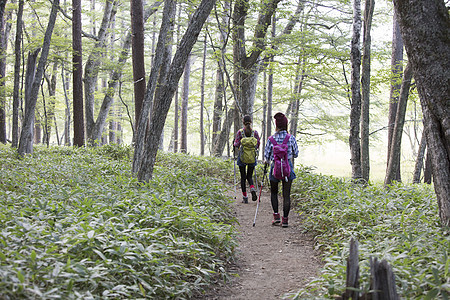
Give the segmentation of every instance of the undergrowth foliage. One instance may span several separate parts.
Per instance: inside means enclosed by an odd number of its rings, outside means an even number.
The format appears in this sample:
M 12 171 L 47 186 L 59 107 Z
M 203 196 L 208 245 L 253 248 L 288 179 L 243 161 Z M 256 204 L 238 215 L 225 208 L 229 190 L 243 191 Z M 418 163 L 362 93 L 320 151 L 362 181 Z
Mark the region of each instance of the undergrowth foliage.
M 225 173 L 219 168 L 230 168 L 230 164 L 219 160 L 164 154 L 158 156 L 154 179 L 148 184 L 139 183 L 131 174 L 132 148 L 122 146 L 107 146 L 90 149 L 56 148 L 35 148 L 35 153 L 20 160 L 10 147 L 0 145 L 0 282 L 0 299 L 30 298 L 49 299 L 129 299 L 133 298 L 184 299 L 201 292 L 212 281 L 226 276 L 225 266 L 232 260 L 236 243 L 233 225 L 235 221 L 229 203 L 230 199 L 225 197 L 219 179 L 204 175 Z
M 292 297 L 297 298 L 333 298 L 343 293 L 345 288 L 346 260 L 349 254 L 349 242 L 352 236 L 359 241 L 360 274 L 361 278 L 360 286 L 362 292 L 369 292 L 370 257 L 387 260 L 392 267 L 396 277 L 397 291 L 402 299 L 448 299 L 450 295 L 450 241 L 449 228 L 442 228 L 440 224 L 436 199 L 432 187 L 426 184 L 414 185 L 395 184 L 386 189 L 381 185 L 375 184 L 364 186 L 353 184 L 350 180 L 314 174 L 308 168 L 298 171 L 298 176 L 292 187 L 292 195 L 295 200 L 296 210 L 305 216 L 304 227 L 315 235 L 316 246 L 323 254 L 325 263 L 320 276 L 304 289 Z

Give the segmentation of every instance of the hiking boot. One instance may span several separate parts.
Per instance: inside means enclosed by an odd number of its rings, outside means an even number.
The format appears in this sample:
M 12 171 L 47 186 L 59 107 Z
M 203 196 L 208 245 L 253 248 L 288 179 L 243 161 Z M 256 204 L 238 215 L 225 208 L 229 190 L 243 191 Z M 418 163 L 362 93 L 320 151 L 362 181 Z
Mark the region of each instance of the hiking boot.
M 272 222 L 272 225 L 279 225 L 281 221 L 280 218 L 280 214 L 278 213 L 273 213 L 273 216 L 274 218 Z
M 257 196 L 256 189 L 254 186 L 251 186 L 250 189 L 252 196 L 252 201 L 256 201 L 257 200 Z
M 243 197 L 243 199 L 242 203 L 247 204 L 248 202 L 248 197 Z
M 288 217 L 282 217 L 282 227 L 288 227 Z

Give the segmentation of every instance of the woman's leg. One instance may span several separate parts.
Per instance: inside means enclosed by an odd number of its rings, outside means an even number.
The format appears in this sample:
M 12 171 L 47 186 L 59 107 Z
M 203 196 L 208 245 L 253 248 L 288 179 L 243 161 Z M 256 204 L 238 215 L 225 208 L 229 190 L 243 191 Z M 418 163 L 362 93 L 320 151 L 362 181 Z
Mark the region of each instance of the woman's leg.
M 253 175 L 254 169 L 256 167 L 248 165 L 247 174 L 247 180 L 250 186 L 254 185 L 253 179 Z
M 287 181 L 289 182 L 283 181 L 282 185 L 283 201 L 283 213 L 284 217 L 288 217 L 290 210 L 291 203 L 290 198 L 291 188 L 292 182 L 291 180 Z
M 271 198 L 271 202 L 274 213 L 273 214 L 273 218 L 272 225 L 276 225 L 280 224 L 281 220 L 280 219 L 280 215 L 278 211 L 278 182 L 272 181 L 270 181 Z
M 283 181 L 282 185 L 283 203 L 283 212 L 282 223 L 282 227 L 288 227 L 288 217 L 290 210 L 290 205 L 291 203 L 290 198 L 290 194 L 292 182 L 292 180 L 287 181 L 289 182 Z
M 274 213 L 278 213 L 278 182 L 270 181 L 271 200 L 271 202 Z
M 239 168 L 241 179 L 241 188 L 244 199 L 244 201 L 247 196 L 246 189 L 246 167 L 244 166 L 239 166 Z
M 255 167 L 249 165 L 247 171 L 247 180 L 249 184 L 250 188 L 250 191 L 252 195 L 252 200 L 255 201 L 257 200 L 256 187 L 255 189 L 253 178 L 253 174 Z

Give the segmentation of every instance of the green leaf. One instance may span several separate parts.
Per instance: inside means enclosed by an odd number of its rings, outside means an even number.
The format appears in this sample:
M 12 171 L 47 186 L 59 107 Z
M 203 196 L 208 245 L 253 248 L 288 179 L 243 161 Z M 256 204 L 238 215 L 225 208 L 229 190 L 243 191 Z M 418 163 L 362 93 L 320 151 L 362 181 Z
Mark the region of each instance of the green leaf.
M 36 258 L 36 253 L 34 249 L 33 249 L 30 255 L 32 261 L 35 262 Z
M 23 274 L 22 274 L 20 270 L 18 271 L 17 272 L 17 277 L 21 283 L 24 283 L 25 282 L 25 278 Z

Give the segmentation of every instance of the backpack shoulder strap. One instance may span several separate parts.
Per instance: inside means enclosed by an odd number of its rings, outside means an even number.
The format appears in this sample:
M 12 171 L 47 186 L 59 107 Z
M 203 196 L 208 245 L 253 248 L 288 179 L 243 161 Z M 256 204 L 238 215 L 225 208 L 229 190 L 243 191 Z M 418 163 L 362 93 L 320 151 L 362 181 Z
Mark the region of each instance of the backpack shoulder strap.
M 269 139 L 273 145 L 273 146 L 278 145 L 277 141 L 275 140 L 273 136 L 270 136 Z
M 284 139 L 282 144 L 287 144 L 290 138 L 290 134 L 287 134 L 285 138 Z

